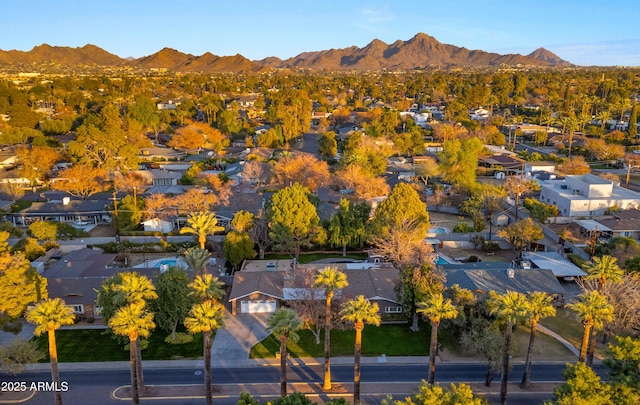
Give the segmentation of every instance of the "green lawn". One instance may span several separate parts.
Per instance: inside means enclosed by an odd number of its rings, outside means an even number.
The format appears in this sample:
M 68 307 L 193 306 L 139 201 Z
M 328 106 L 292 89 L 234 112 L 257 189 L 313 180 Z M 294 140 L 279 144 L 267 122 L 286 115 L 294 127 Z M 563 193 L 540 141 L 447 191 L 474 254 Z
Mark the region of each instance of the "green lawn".
M 560 335 L 579 349 L 581 344 L 584 328 L 582 324 L 576 317 L 572 311 L 567 308 L 558 308 L 556 317 L 546 318 L 540 321 L 541 324 L 552 330 Z M 605 352 L 607 348 L 607 344 L 602 342 L 603 331 L 599 331 L 596 340 L 596 355 L 602 356 Z
M 16 200 L 11 206 L 11 212 L 18 212 L 24 209 L 31 207 L 33 201 L 27 200 Z
M 56 337 L 59 362 L 90 362 L 113 361 L 124 361 L 129 360 L 129 352 L 125 348 L 125 342 L 113 338 L 105 330 L 87 329 L 56 330 Z M 169 344 L 163 341 L 166 335 L 163 331 L 151 335 L 148 340 L 148 348 L 142 351 L 143 360 L 167 360 L 183 358 L 197 358 L 202 356 L 203 349 L 202 342 L 202 335 L 194 335 L 193 341 L 187 344 L 181 345 Z M 47 341 L 47 334 L 34 338 L 43 351 L 48 354 Z M 49 362 L 48 356 L 41 362 Z
M 539 323 L 557 333 L 575 346 L 579 348 L 581 342 L 583 331 L 583 325 L 577 320 L 572 311 L 566 308 L 558 308 L 556 311 L 556 316 L 543 319 Z
M 378 327 L 366 325 L 362 337 L 362 356 L 375 356 L 383 354 L 390 356 L 428 356 L 429 348 L 430 328 L 428 324 L 422 323 L 419 332 L 410 332 L 408 324 L 396 325 L 382 325 Z M 296 343 L 288 342 L 288 351 L 296 358 L 311 357 L 324 357 L 324 348 L 323 343 L 324 331 L 321 336 L 320 344 L 316 345 L 314 335 L 308 330 L 299 331 L 300 340 Z M 331 356 L 349 356 L 354 354 L 355 330 L 340 330 L 334 329 L 331 333 Z M 273 358 L 281 345 L 275 336 L 271 335 L 251 349 L 250 358 Z M 443 341 L 447 337 L 441 336 L 441 343 L 447 346 L 447 342 Z
M 332 254 L 322 253 L 307 253 L 301 252 L 299 258 L 299 264 L 306 264 L 311 263 L 318 260 L 331 258 L 340 259 L 345 259 L 364 260 L 368 257 L 366 253 L 359 253 L 349 254 L 348 252 L 346 257 L 341 255 L 341 253 Z M 293 258 L 287 254 L 265 254 L 265 260 L 284 260 Z

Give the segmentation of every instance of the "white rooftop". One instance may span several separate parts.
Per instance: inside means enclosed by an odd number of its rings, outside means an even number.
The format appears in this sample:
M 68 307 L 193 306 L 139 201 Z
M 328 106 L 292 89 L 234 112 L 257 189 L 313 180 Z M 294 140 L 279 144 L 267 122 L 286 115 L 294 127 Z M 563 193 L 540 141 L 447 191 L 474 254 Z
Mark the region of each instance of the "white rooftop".
M 601 224 L 594 220 L 574 220 L 573 222 L 577 223 L 579 225 L 583 228 L 589 231 L 612 231 L 610 228 L 602 224 Z
M 563 257 L 563 256 L 556 252 L 524 252 L 523 258 L 531 261 L 536 267 L 544 269 L 550 269 L 556 277 L 578 277 L 587 275 L 587 273 Z

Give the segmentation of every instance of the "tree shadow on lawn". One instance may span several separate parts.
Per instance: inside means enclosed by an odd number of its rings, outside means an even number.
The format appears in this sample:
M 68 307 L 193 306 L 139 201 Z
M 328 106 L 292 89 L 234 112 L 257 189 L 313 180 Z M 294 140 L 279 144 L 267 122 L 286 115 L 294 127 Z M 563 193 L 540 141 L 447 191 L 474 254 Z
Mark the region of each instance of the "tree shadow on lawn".
M 56 340 L 58 352 L 58 361 L 63 362 L 92 362 L 115 361 L 129 361 L 129 354 L 127 342 L 123 338 L 114 339 L 112 334 L 104 329 L 67 329 L 56 331 Z M 185 344 L 171 344 L 164 341 L 167 334 L 163 331 L 156 331 L 149 337 L 147 346 L 142 352 L 143 360 L 168 360 L 185 358 L 190 359 L 202 357 L 203 346 L 201 333 L 193 336 L 193 341 Z M 49 362 L 47 334 L 34 338 L 40 349 L 48 354 L 41 362 Z

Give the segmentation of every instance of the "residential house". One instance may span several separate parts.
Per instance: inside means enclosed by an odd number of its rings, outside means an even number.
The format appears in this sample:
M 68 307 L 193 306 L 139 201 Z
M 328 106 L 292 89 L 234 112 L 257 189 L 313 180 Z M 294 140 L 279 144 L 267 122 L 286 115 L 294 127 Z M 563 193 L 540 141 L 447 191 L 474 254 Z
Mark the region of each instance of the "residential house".
M 10 147 L 8 148 L 3 148 L 0 152 L 0 170 L 4 170 L 8 169 L 13 168 L 17 165 L 17 156 L 15 152 L 15 148 Z
M 311 123 L 313 125 L 319 125 L 319 124 L 323 119 L 327 119 L 333 114 L 330 112 L 322 112 L 314 111 L 312 112 Z
M 526 175 L 531 175 L 538 172 L 555 173 L 556 164 L 552 162 L 542 161 L 526 161 L 524 164 L 524 171 Z
M 323 294 L 311 288 L 311 281 L 318 270 L 325 268 L 328 264 L 313 264 L 299 265 L 294 269 L 293 260 L 249 260 L 244 263 L 242 269 L 234 274 L 233 284 L 229 297 L 229 302 L 232 314 L 243 313 L 256 313 L 273 312 L 286 301 L 292 301 L 302 299 L 324 299 Z M 378 303 L 381 314 L 402 313 L 402 307 L 396 296 L 394 288 L 399 281 L 398 271 L 388 263 L 360 263 L 333 263 L 329 264 L 346 274 L 349 285 L 337 295 L 344 298 L 353 298 L 359 295 L 363 295 L 372 302 Z
M 46 265 L 42 274 L 47 280 L 47 287 L 50 298 L 62 298 L 67 305 L 73 308 L 76 315 L 82 320 L 100 318 L 100 308 L 96 306 L 97 292 L 105 279 L 125 269 L 111 266 L 116 254 L 106 254 L 97 249 L 84 248 L 72 251 L 65 255 L 56 257 Z M 137 272 L 151 277 L 159 269 L 151 268 L 139 268 Z
M 169 102 L 165 102 L 157 103 L 156 105 L 158 110 L 176 110 L 178 105 L 179 104 L 174 103 L 174 101 L 172 100 L 167 101 Z
M 503 294 L 508 291 L 514 291 L 526 294 L 534 291 L 545 292 L 555 296 L 564 294 L 565 290 L 551 269 L 531 268 L 522 268 L 506 262 L 473 262 L 475 263 L 451 264 L 443 264 L 439 266 L 442 270 L 446 279 L 445 284 L 447 288 L 455 285 L 468 289 L 477 294 L 483 295 L 493 291 L 499 294 Z
M 389 163 L 387 166 L 387 172 L 397 177 L 398 181 L 410 181 L 415 175 L 415 169 L 412 163 Z
M 134 173 L 140 175 L 146 181 L 147 185 L 152 186 L 173 186 L 178 185 L 179 180 L 182 178 L 182 174 L 178 172 L 171 171 L 159 169 L 152 169 L 148 170 L 142 170 L 134 171 Z
M 590 174 L 584 175 L 570 175 L 560 179 L 553 179 L 540 182 L 540 201 L 557 206 L 561 216 L 590 216 L 603 215 L 611 207 L 616 206 L 623 210 L 639 207 L 640 203 L 640 193 L 623 188 L 616 182 Z
M 494 170 L 503 172 L 506 174 L 521 174 L 524 167 L 525 161 L 515 156 L 508 154 L 501 154 L 503 153 L 487 156 L 483 156 L 479 158 L 478 166 Z
M 140 148 L 138 157 L 142 160 L 162 160 L 166 161 L 173 160 L 179 160 L 183 158 L 187 155 L 185 151 L 179 151 L 171 148 L 161 147 L 154 147 Z
M 107 207 L 111 201 L 102 199 L 88 200 L 73 199 L 70 197 L 63 197 L 61 201 L 54 200 L 47 202 L 34 202 L 28 207 L 16 213 L 7 214 L 14 226 L 27 226 L 33 222 L 39 220 L 53 221 L 71 224 L 85 229 L 99 224 L 111 222 L 111 215 Z
M 623 211 L 615 211 L 611 213 L 611 217 L 606 219 L 600 219 L 596 221 L 596 226 L 595 230 L 602 236 L 606 238 L 617 237 L 619 236 L 632 238 L 637 241 L 640 240 L 640 210 L 634 208 Z
M 486 121 L 490 119 L 490 111 L 487 110 L 483 108 L 478 108 L 470 110 L 469 111 L 469 117 L 471 120 L 480 121 Z

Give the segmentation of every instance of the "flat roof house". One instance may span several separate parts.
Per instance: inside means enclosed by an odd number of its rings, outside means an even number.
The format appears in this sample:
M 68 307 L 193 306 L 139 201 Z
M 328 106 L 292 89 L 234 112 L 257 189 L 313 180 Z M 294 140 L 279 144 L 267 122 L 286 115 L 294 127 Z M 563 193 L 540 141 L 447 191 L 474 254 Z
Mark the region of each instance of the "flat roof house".
M 540 201 L 557 207 L 561 216 L 589 216 L 604 215 L 606 210 L 611 207 L 616 206 L 623 210 L 639 207 L 640 203 L 640 193 L 620 187 L 618 183 L 590 174 L 583 175 L 570 175 L 560 179 L 552 179 L 540 182 Z

